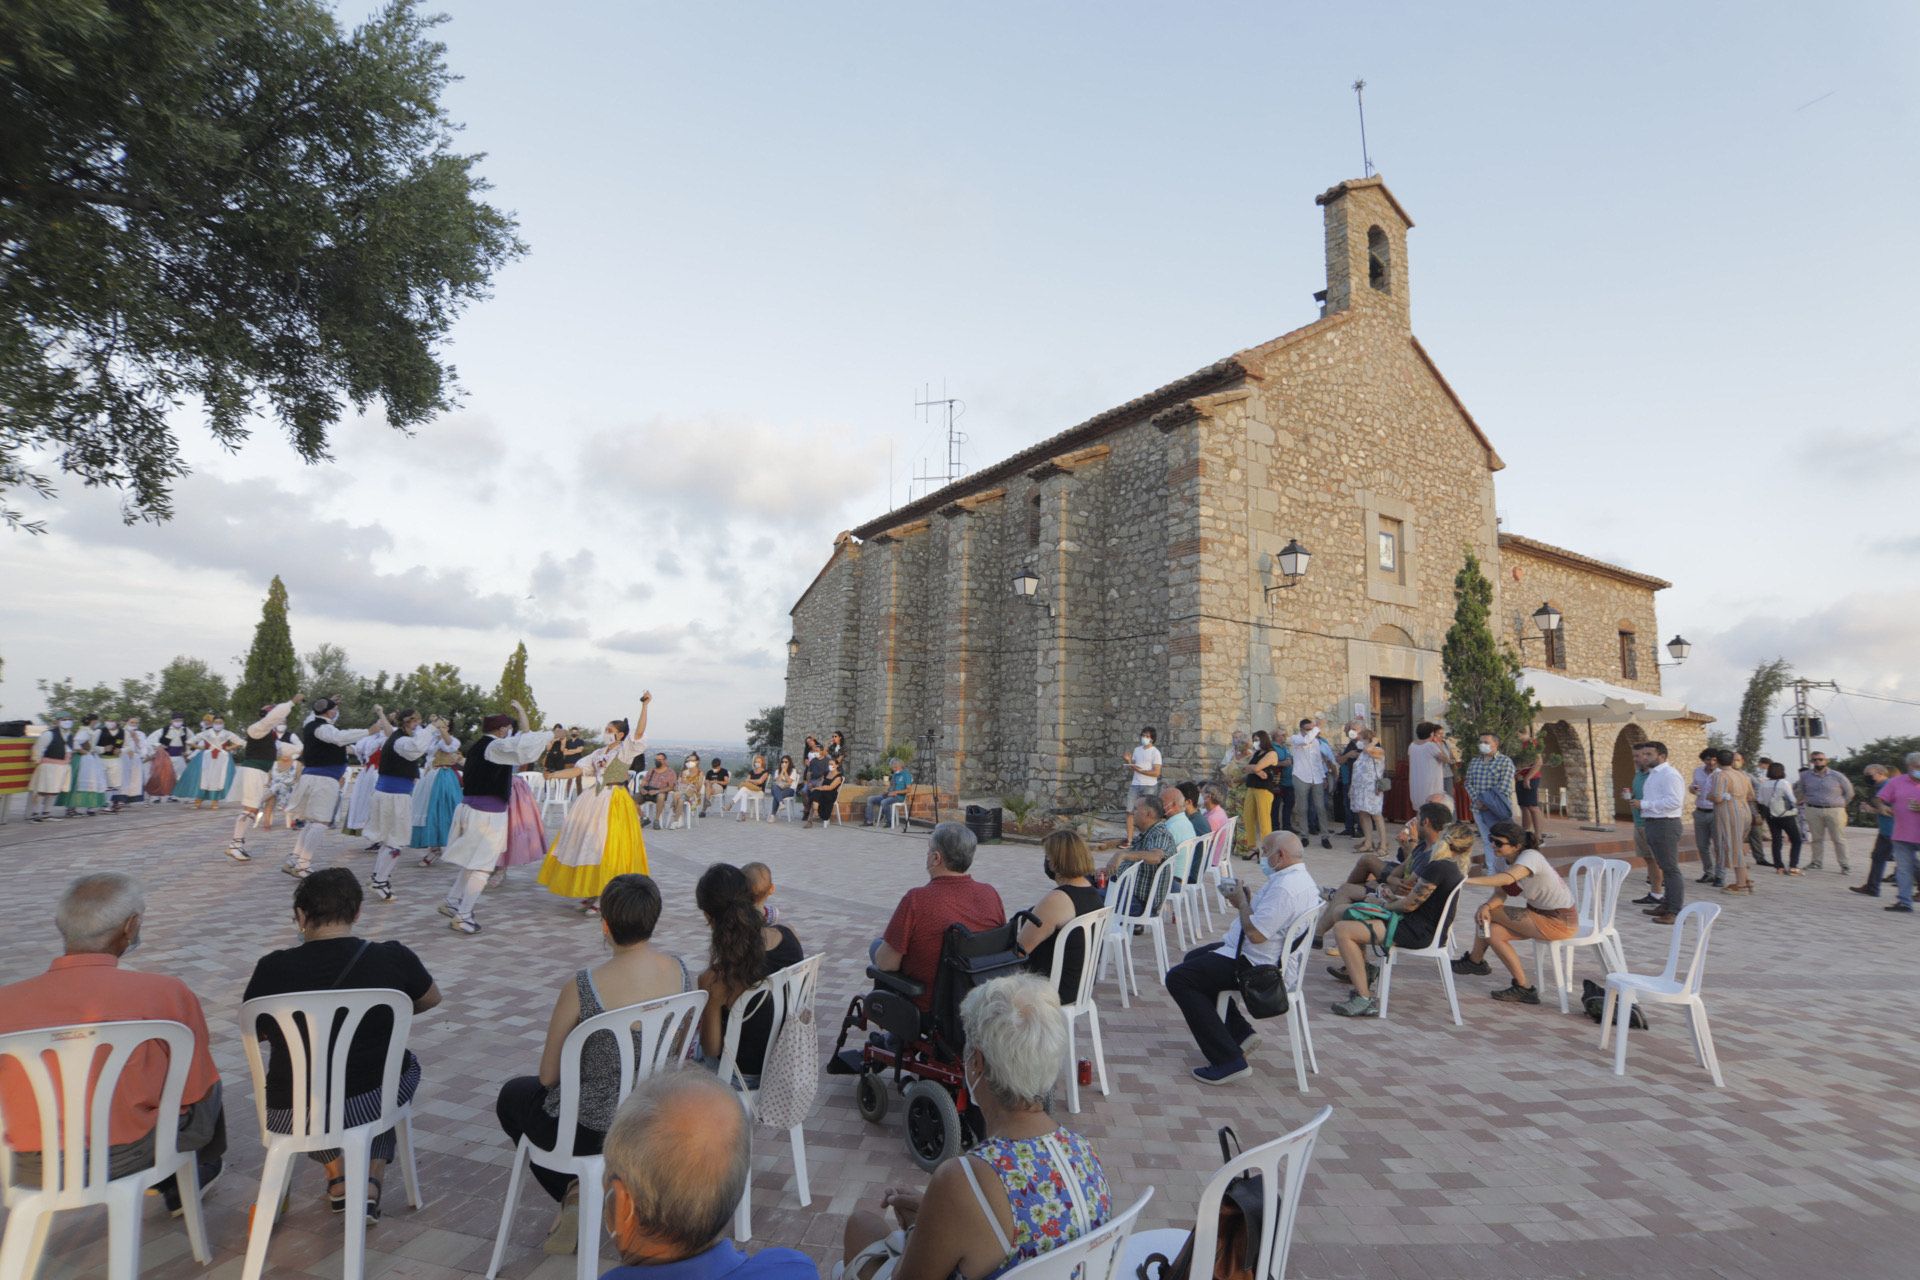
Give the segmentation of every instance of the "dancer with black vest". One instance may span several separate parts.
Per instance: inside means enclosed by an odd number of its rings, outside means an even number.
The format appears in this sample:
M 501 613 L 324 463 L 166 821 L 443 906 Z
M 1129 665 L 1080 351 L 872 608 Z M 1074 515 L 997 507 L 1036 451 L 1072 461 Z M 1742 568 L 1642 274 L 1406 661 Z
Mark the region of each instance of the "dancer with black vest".
M 413 796 L 421 778 L 423 760 L 441 738 L 437 725 L 423 724 L 419 713 L 410 709 L 400 713 L 395 731 L 383 746 L 377 767 L 378 774 L 367 834 L 379 847 L 370 883 L 373 893 L 383 901 L 394 900 L 390 877 L 403 849 L 409 847 L 413 828 Z
M 120 806 L 119 787 L 121 775 L 121 757 L 126 744 L 126 735 L 118 720 L 108 718 L 99 727 L 95 736 L 95 752 L 104 768 L 103 797 L 108 813 L 117 813 Z
M 283 872 L 303 880 L 311 871 L 312 845 L 319 830 L 332 826 L 341 793 L 341 781 L 347 766 L 347 747 L 374 732 L 384 731 L 388 726 L 382 708 L 375 706 L 376 724 L 370 729 L 339 729 L 339 704 L 336 698 L 324 697 L 313 700 L 311 711 L 301 729 L 303 770 L 287 812 L 293 818 L 304 822 L 297 835 L 294 853 L 283 864 Z
M 147 757 L 152 749 L 148 737 L 140 730 L 140 719 L 136 716 L 128 716 L 123 726 L 109 722 L 108 729 L 114 729 L 122 735 L 119 757 L 119 772 L 114 783 L 115 789 L 111 802 L 116 810 L 127 805 L 141 803 L 143 796 Z
M 98 744 L 99 716 L 90 713 L 83 717 L 80 728 L 69 735 L 69 758 L 72 766 L 69 789 L 60 801 L 70 815 L 92 816 L 107 809 L 108 778 L 105 765 L 100 757 Z
M 192 736 L 181 713 L 174 712 L 164 726 L 149 739 L 150 761 L 145 791 L 149 803 L 172 803 L 177 801 L 172 794 L 187 746 Z
M 262 704 L 259 709 L 260 719 L 246 728 L 245 738 L 234 760 L 238 773 L 236 780 L 242 812 L 235 820 L 227 856 L 238 862 L 251 861 L 245 839 L 248 828 L 257 824 L 268 797 L 272 774 L 277 760 L 280 741 L 278 731 L 285 723 L 292 708 L 304 699 L 297 694 L 293 699 L 275 704 Z
M 34 767 L 30 782 L 31 798 L 30 821 L 39 822 L 52 818 L 54 804 L 69 789 L 72 721 L 70 716 L 63 714 L 54 718 L 48 729 L 39 734 L 33 746 L 31 756 Z
M 511 703 L 517 716 L 491 715 L 483 719 L 481 735 L 466 749 L 462 781 L 463 800 L 455 815 L 443 860 L 457 872 L 440 912 L 449 917 L 452 930 L 470 935 L 482 931 L 474 916 L 475 907 L 508 845 L 510 804 L 516 770 L 539 760 L 554 736 L 551 731 L 530 731 L 525 708 L 517 701 Z

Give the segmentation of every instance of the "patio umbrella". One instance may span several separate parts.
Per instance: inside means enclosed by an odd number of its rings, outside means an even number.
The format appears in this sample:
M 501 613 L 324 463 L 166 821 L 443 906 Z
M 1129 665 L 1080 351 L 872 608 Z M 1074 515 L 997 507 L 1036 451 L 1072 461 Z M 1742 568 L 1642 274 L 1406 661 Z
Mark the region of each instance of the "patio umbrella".
M 1594 723 L 1626 723 L 1651 713 L 1663 718 L 1685 713 L 1685 705 L 1659 695 L 1646 694 L 1597 681 L 1578 679 L 1535 668 L 1522 668 L 1519 683 L 1533 693 L 1541 711 L 1557 719 L 1586 721 L 1589 762 L 1589 830 L 1612 830 L 1611 824 L 1600 824 L 1598 805 L 1599 783 L 1593 733 Z

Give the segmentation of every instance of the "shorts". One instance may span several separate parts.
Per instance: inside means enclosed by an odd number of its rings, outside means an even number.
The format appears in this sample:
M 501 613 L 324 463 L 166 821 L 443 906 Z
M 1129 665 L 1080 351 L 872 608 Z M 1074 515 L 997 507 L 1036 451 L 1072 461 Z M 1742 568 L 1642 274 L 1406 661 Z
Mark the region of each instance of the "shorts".
M 1518 923 L 1530 919 L 1533 927 L 1543 941 L 1556 941 L 1571 938 L 1579 932 L 1578 922 L 1565 920 L 1557 916 L 1535 911 L 1526 907 L 1507 906 L 1502 909 L 1508 921 Z
M 268 789 L 269 775 L 266 771 L 236 764 L 238 798 L 242 807 L 248 810 L 257 810 L 263 805 Z

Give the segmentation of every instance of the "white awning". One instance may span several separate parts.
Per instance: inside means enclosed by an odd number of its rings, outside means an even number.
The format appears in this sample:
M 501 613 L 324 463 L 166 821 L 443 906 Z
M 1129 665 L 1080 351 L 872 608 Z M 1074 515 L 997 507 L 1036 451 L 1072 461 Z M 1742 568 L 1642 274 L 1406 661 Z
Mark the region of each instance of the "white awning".
M 1616 685 L 1595 679 L 1570 677 L 1546 670 L 1528 667 L 1521 670 L 1520 683 L 1534 694 L 1543 715 L 1551 719 L 1588 720 L 1603 723 L 1621 723 L 1640 720 L 1657 721 L 1681 718 L 1690 714 L 1690 709 L 1679 699 Z

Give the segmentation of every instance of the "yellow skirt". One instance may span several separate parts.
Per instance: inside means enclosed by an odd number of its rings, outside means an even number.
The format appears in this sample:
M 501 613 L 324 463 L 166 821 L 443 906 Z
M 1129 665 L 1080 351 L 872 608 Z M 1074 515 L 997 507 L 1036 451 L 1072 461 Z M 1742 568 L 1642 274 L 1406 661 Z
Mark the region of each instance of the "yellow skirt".
M 636 806 L 624 789 L 613 789 L 605 817 L 606 833 L 598 862 L 572 864 L 557 856 L 556 851 L 565 835 L 557 836 L 541 866 L 537 880 L 556 896 L 580 899 L 596 898 L 614 876 L 631 873 L 648 874 L 649 866 Z

